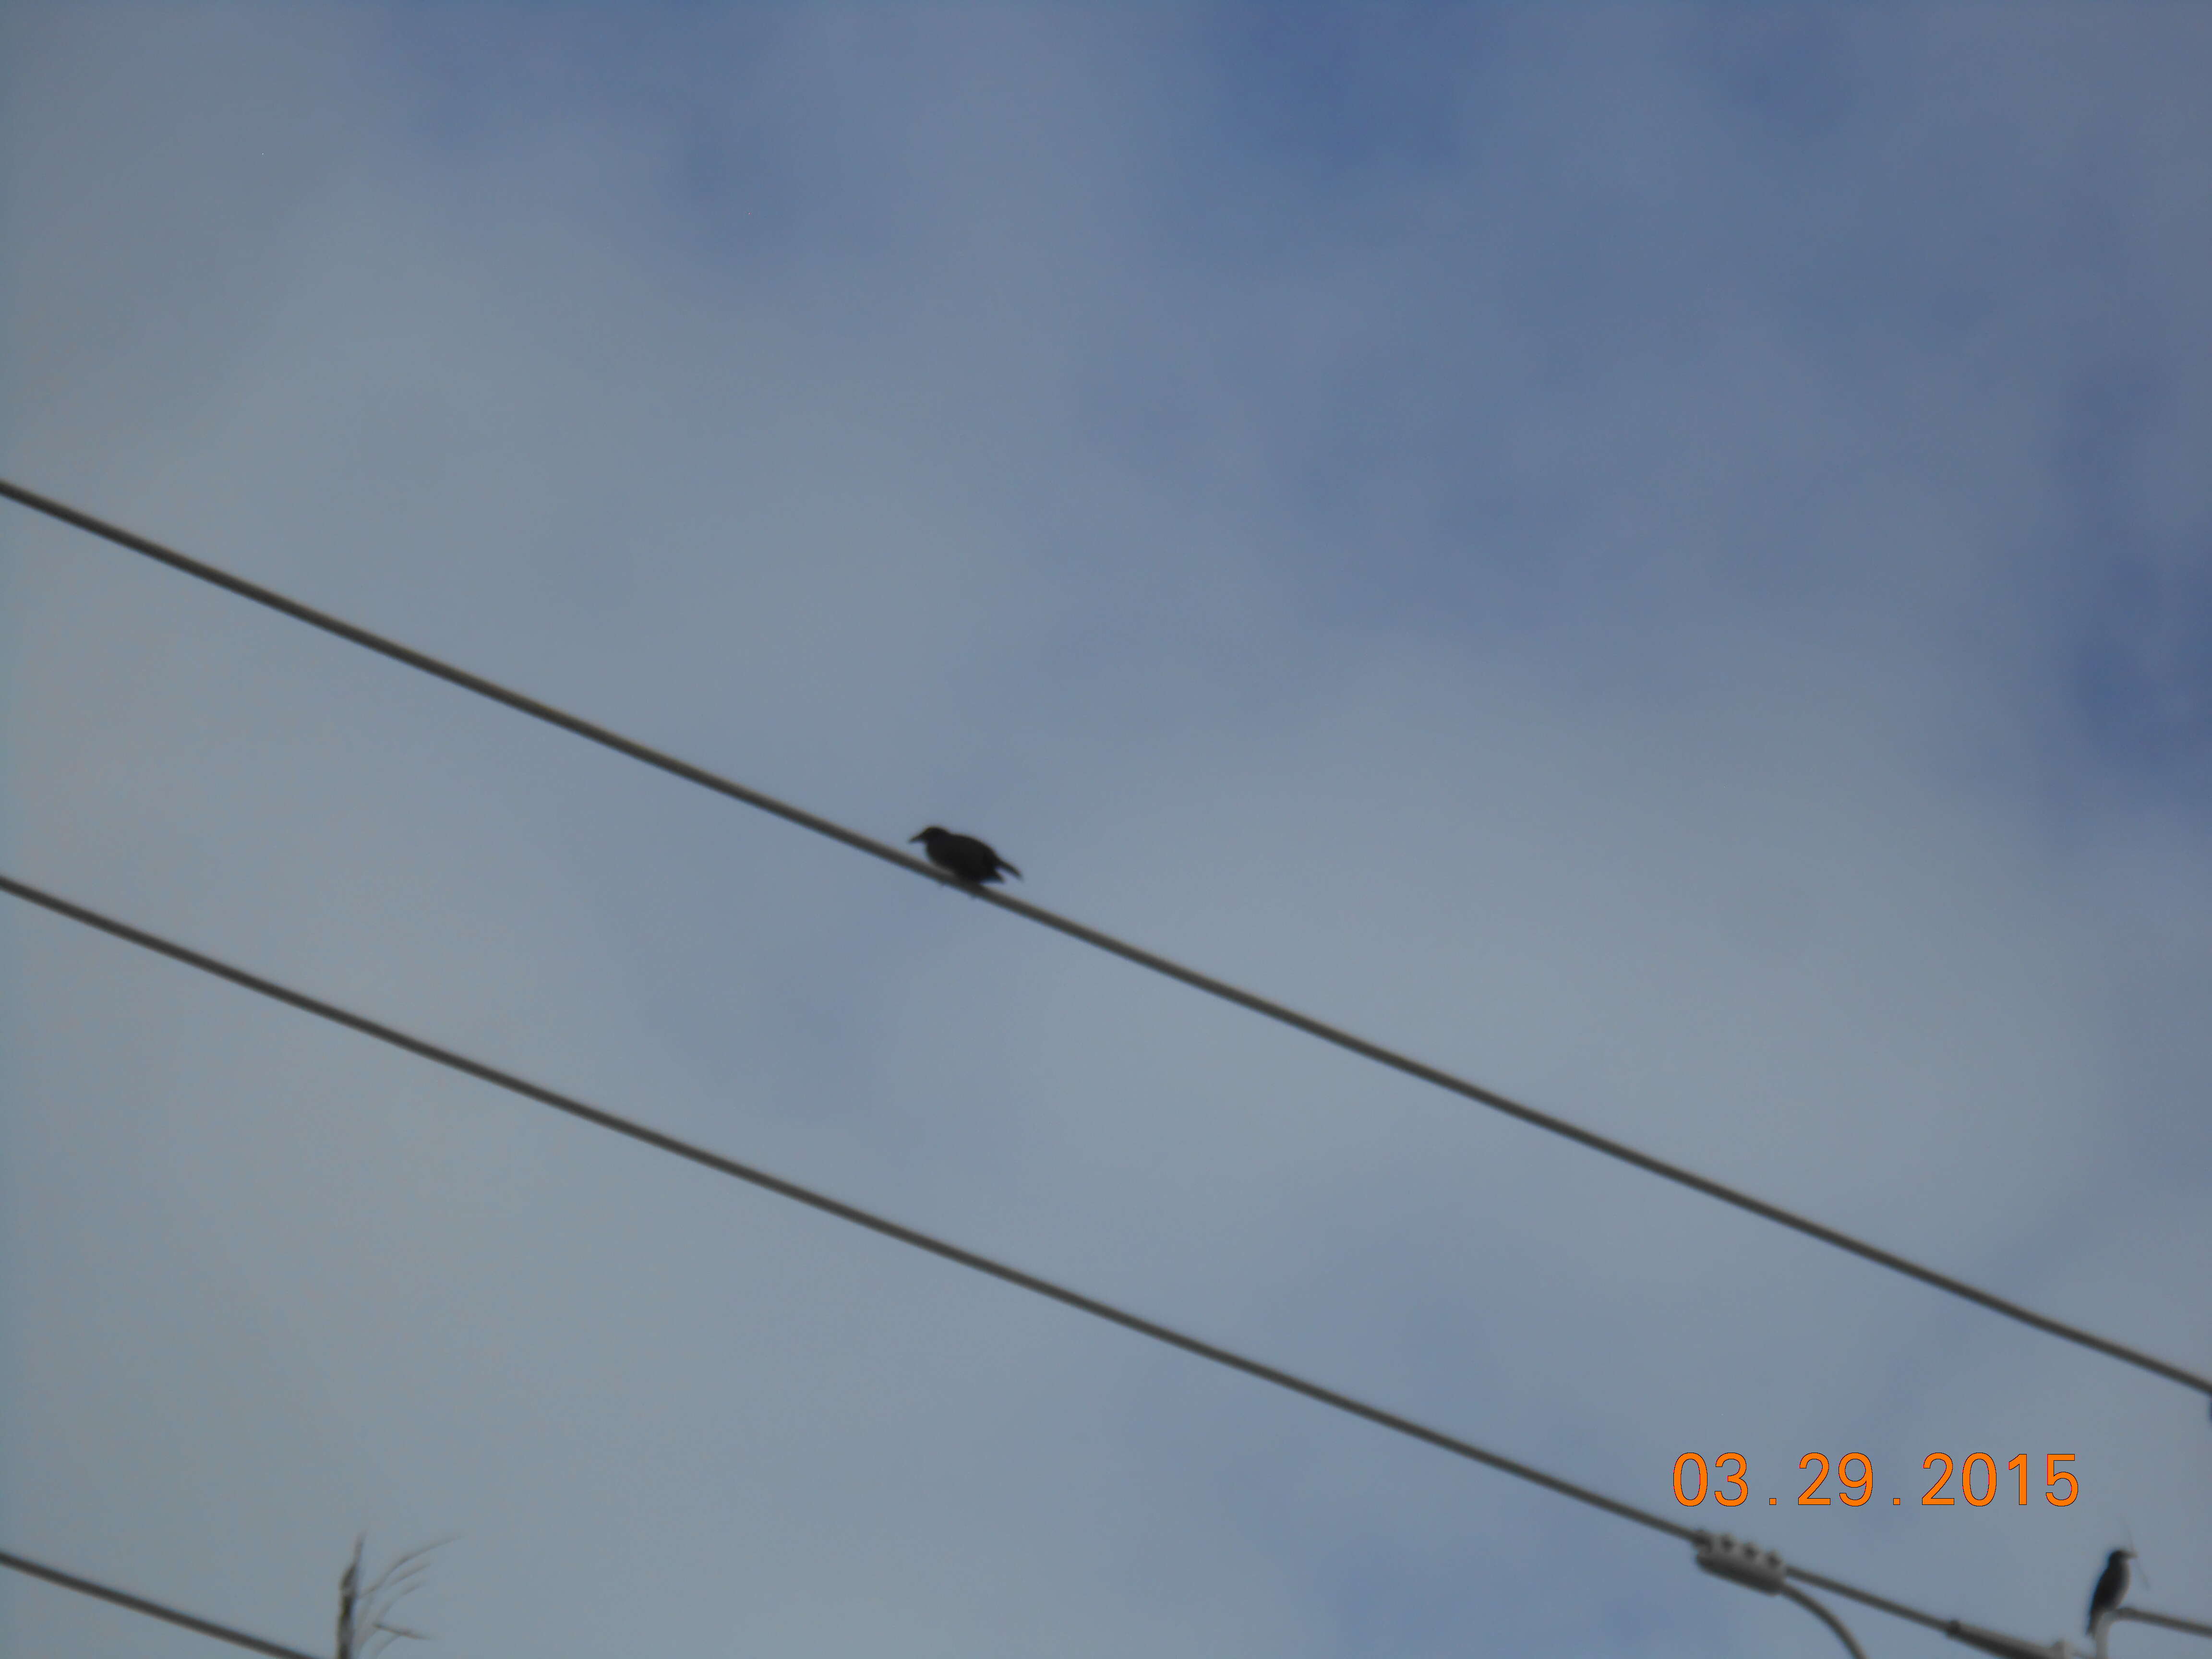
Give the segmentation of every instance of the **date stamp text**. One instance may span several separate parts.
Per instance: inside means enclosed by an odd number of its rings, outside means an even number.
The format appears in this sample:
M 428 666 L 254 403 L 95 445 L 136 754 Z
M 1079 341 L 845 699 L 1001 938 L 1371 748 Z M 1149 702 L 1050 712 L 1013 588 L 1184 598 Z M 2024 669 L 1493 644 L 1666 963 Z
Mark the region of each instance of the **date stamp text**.
M 1957 1460 L 1939 1451 L 1922 1460 L 1923 1476 L 1910 1483 L 1920 1506 L 1985 1508 L 2007 1498 L 2016 1506 L 2030 1504 L 2033 1460 L 2024 1452 L 1999 1463 L 1990 1453 L 1975 1452 Z M 1685 1452 L 1674 1462 L 1672 1489 L 1678 1504 L 1694 1508 L 1710 1499 L 1722 1507 L 1740 1507 L 1753 1498 L 1747 1458 L 1739 1453 L 1723 1453 L 1710 1464 L 1699 1453 Z M 1866 1453 L 1848 1453 L 1833 1461 L 1833 1497 L 1830 1493 L 1831 1458 L 1815 1451 L 1799 1459 L 1800 1474 L 1808 1476 L 1794 1500 L 1797 1505 L 1863 1507 L 1876 1499 L 1874 1462 Z M 2079 1494 L 2079 1480 L 2069 1467 L 2076 1455 L 2052 1453 L 2043 1455 L 2037 1495 L 2047 1504 L 2061 1508 L 2073 1504 Z M 1892 1506 L 1903 1506 L 1905 1495 L 1893 1494 Z M 1767 1498 L 1770 1506 L 1779 1504 L 1778 1494 Z

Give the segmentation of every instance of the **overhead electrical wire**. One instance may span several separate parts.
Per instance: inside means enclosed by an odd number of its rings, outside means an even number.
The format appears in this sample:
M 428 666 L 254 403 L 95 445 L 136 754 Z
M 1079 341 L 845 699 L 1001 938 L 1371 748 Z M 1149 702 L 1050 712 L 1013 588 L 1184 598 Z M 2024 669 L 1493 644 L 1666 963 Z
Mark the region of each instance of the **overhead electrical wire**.
M 1695 1540 L 1697 1530 L 1550 1475 L 1410 1419 L 1210 1344 L 1054 1283 L 514 1074 L 148 933 L 0 873 L 0 890 L 62 916 L 578 1119 L 1050 1299 L 1478 1463 L 1491 1467 L 1686 1541 Z
M 555 1110 L 780 1196 L 1391 1431 L 1696 1547 L 1705 1546 L 1713 1534 L 1602 1493 L 1272 1365 L 1167 1327 L 1139 1315 L 598 1107 L 160 937 L 0 873 L 0 890 L 33 905 Z M 1791 1564 L 1785 1576 L 1954 1637 L 1972 1629 Z
M 143 1597 L 135 1595 L 0 1550 L 0 1565 L 93 1598 L 105 1601 L 140 1613 L 275 1659 L 319 1659 L 317 1656 L 192 1615 Z
M 2044 1314 L 1774 1204 L 1565 1120 L 1009 895 L 973 886 L 892 847 L 225 571 L 2 478 L 0 495 L 205 582 L 637 761 L 929 878 L 1362 1057 L 2053 1336 L 2189 1387 L 2212 1399 L 2212 1378 Z
M 2 1550 L 0 1565 L 31 1577 L 276 1659 L 318 1659 L 317 1656 L 216 1623 Z M 2051 1650 L 1951 1620 L 1945 1620 L 1814 1574 L 1790 1567 L 1789 1575 L 2011 1659 L 2046 1659 Z M 2123 1608 L 2117 1616 L 2203 1633 L 2212 1633 L 2204 1626 L 2167 1617 Z M 1800 1601 L 1832 1626 L 1837 1621 L 1810 1598 L 1796 1596 L 1786 1584 L 1781 1592 Z

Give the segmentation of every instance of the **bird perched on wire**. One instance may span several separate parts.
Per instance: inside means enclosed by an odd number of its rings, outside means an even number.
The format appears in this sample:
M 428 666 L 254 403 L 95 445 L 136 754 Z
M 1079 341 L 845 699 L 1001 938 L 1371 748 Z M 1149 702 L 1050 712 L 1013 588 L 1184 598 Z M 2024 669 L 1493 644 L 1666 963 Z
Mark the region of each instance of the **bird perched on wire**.
M 1000 882 L 1002 871 L 1020 878 L 1021 872 L 985 842 L 972 836 L 954 833 L 933 825 L 910 838 L 910 842 L 921 842 L 927 861 L 974 885 Z
M 2105 1567 L 2096 1583 L 2089 1603 L 2087 1632 L 2094 1637 L 2099 1620 L 2117 1609 L 2126 1594 L 2130 1578 L 2130 1571 L 2126 1562 L 2136 1553 L 2130 1549 L 2121 1548 L 2111 1551 Z

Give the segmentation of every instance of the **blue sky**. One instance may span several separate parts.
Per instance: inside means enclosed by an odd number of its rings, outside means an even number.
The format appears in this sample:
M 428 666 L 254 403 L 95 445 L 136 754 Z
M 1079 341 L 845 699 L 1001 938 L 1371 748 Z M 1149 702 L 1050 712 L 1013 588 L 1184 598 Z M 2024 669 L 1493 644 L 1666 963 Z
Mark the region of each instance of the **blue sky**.
M 889 841 L 939 822 L 989 836 L 1041 902 L 2184 1365 L 2210 1369 L 2212 962 L 2212 22 L 2185 7 L 1249 9 L 130 6 L 0 7 L 0 472 Z M 2036 1641 L 2074 1632 L 2103 1551 L 2133 1539 L 2156 1607 L 2212 1614 L 2212 1427 L 2191 1395 L 1877 1273 L 453 692 L 10 507 L 0 516 L 0 848 L 13 875 L 1650 1508 L 1680 1451 L 1744 1451 L 1769 1496 L 1808 1453 L 1867 1452 L 1886 1498 L 1932 1454 L 2074 1452 L 2084 1495 L 2071 1509 L 1699 1510 L 1820 1571 Z M 18 907 L 0 911 L 0 1536 L 5 1547 L 305 1647 L 322 1643 L 344 1553 L 456 1535 L 412 1609 L 441 1654 L 1829 1653 L 1812 1619 L 1695 1573 L 1680 1547 L 623 1145 Z M 204 1643 L 55 1590 L 0 1583 L 0 1649 L 167 1658 Z M 1869 1653 L 1934 1653 L 1939 1638 L 1847 1609 Z M 2114 1654 L 2186 1650 L 2138 1625 Z

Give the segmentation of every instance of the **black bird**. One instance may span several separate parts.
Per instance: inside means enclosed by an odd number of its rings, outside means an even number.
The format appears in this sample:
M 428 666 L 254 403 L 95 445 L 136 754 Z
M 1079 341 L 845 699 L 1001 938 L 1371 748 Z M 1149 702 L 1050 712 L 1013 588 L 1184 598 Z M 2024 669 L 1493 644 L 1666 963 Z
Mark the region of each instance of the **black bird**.
M 922 843 L 928 861 L 969 883 L 978 885 L 1001 881 L 1001 871 L 1020 878 L 1021 872 L 999 856 L 992 848 L 979 839 L 948 831 L 933 824 L 909 840 Z
M 2094 1589 L 2088 1609 L 2087 1632 L 2094 1636 L 2100 1618 L 2118 1607 L 2127 1591 L 2130 1576 L 2127 1562 L 2136 1553 L 2124 1548 L 2112 1550 Z

